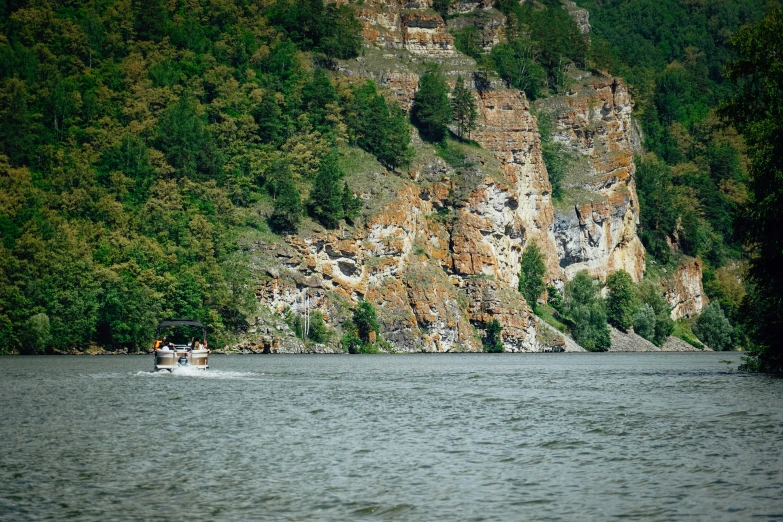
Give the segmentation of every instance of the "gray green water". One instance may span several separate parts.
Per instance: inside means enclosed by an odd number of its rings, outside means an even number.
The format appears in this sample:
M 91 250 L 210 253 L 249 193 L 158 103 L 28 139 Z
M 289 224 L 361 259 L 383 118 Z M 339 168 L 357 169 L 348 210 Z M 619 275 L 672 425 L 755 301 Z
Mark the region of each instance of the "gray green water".
M 740 360 L 737 355 L 698 353 L 583 354 L 350 356 L 213 356 L 209 373 L 152 374 L 149 356 L 0 358 L 0 520 L 73 519 L 86 520 L 334 520 L 357 519 L 408 520 L 604 520 L 618 518 L 645 520 L 714 520 L 783 519 L 783 379 L 729 372 L 720 359 Z

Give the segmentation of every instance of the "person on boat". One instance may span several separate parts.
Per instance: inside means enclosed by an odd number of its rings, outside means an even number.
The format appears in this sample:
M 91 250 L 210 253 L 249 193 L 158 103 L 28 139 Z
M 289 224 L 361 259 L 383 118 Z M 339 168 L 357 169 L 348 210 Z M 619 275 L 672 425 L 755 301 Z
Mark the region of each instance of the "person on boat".
M 155 340 L 154 347 L 154 351 L 158 351 L 161 347 L 163 343 L 163 341 L 161 340 Z

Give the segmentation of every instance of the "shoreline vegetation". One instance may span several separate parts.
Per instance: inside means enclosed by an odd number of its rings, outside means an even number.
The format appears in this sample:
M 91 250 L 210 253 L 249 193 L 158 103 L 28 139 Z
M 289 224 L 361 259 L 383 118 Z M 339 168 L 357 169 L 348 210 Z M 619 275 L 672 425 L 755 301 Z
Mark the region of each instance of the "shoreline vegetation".
M 276 325 L 263 350 L 294 352 L 332 346 L 351 354 L 391 352 L 425 336 L 422 318 L 401 322 L 383 307 L 392 294 L 376 295 L 366 303 L 352 290 L 311 311 L 284 299 L 266 308 L 255 291 L 264 272 L 281 274 L 276 258 L 255 258 L 254 247 L 282 248 L 291 237 L 359 230 L 402 184 L 404 171 L 431 153 L 458 180 L 429 218 L 445 237 L 461 226 L 456 217 L 481 174 L 481 146 L 470 139 L 481 130 L 477 102 L 471 90 L 514 89 L 542 106 L 569 93 L 578 72 L 624 79 L 633 98 L 640 143 L 633 148 L 639 215 L 633 230 L 647 253 L 646 274 L 631 277 L 625 270 L 550 274 L 534 239 L 520 232 L 519 295 L 502 294 L 558 330 L 546 343 L 528 328 L 526 345 L 497 312 L 470 315 L 466 295 L 456 292 L 453 309 L 462 322 L 459 349 L 557 351 L 568 336 L 588 351 L 613 351 L 619 344 L 661 351 L 672 334 L 696 350 L 730 351 L 742 347 L 759 356 L 745 368 L 783 372 L 783 274 L 783 237 L 776 225 L 783 207 L 780 57 L 783 22 L 779 0 L 726 0 L 718 4 L 680 0 L 577 0 L 590 13 L 590 36 L 559 0 L 495 0 L 489 7 L 506 18 L 505 40 L 487 46 L 470 15 L 458 29 L 453 1 L 433 1 L 437 22 L 453 32 L 456 54 L 471 58 L 476 68 L 448 83 L 450 70 L 437 63 L 439 53 L 397 54 L 399 67 L 417 78 L 407 113 L 387 86 L 337 71 L 374 60 L 373 42 L 365 40 L 358 5 L 310 0 L 273 0 L 261 7 L 247 0 L 228 0 L 220 9 L 203 0 L 187 4 L 154 0 L 127 4 L 80 0 L 67 4 L 25 1 L 0 3 L 0 269 L 0 354 L 144 353 L 159 319 L 188 316 L 208 324 L 215 346 L 245 346 L 267 318 Z M 569 201 L 571 159 L 558 140 L 557 118 L 542 112 L 535 116 L 553 200 Z M 672 312 L 660 282 L 683 256 L 698 260 L 699 289 L 710 302 L 684 317 Z M 429 255 L 418 243 L 412 251 L 389 250 L 410 259 Z M 394 338 L 393 321 L 410 326 L 411 336 Z M 350 279 L 357 264 L 346 260 L 339 269 Z M 432 262 L 445 287 L 449 269 Z M 294 294 L 310 283 L 294 277 Z M 310 268 L 290 264 L 299 277 Z

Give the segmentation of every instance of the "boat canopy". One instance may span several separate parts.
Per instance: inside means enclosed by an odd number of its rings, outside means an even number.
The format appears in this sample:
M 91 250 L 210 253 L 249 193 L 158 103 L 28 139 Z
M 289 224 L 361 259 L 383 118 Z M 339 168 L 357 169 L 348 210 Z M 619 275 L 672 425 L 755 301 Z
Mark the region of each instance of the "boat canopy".
M 192 326 L 199 327 L 203 329 L 205 328 L 203 324 L 198 321 L 194 320 L 186 319 L 174 319 L 172 320 L 167 320 L 163 321 L 158 324 L 158 329 L 171 326 L 178 326 L 182 325 L 187 326 Z

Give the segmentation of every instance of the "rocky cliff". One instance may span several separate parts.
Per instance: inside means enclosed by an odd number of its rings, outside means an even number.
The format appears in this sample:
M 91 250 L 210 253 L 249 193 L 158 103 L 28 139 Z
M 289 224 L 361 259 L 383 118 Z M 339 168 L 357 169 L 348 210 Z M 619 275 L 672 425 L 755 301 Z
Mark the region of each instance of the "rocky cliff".
M 378 311 L 382 336 L 392 351 L 479 351 L 482 329 L 493 318 L 503 324 L 502 340 L 506 351 L 541 351 L 564 345 L 564 340 L 548 329 L 544 332 L 517 289 L 521 253 L 534 241 L 545 254 L 549 279 L 559 284 L 583 268 L 601 279 L 622 267 L 638 281 L 644 273 L 644 250 L 636 234 L 639 207 L 634 185 L 632 102 L 621 80 L 585 74 L 578 78 L 572 91 L 532 108 L 524 95 L 493 80 L 489 89 L 473 92 L 479 111 L 479 125 L 471 136 L 482 148 L 459 145 L 466 158 L 462 165 L 454 168 L 435 155 L 432 147 L 413 136 L 417 154 L 412 166 L 404 172 L 389 173 L 375 162 L 351 181 L 367 204 L 357 225 L 330 232 L 316 227 L 276 244 L 256 243 L 254 261 L 261 276 L 257 296 L 262 307 L 250 330 L 265 340 L 245 343 L 245 347 L 265 351 L 300 351 L 304 348 L 284 321 L 286 314 L 305 313 L 307 307 L 321 311 L 330 327 L 338 331 L 359 299 L 371 301 Z M 424 61 L 438 61 L 452 84 L 458 75 L 470 80 L 477 69 L 475 61 L 456 52 L 444 21 L 427 0 L 408 2 L 396 0 L 367 0 L 357 8 L 367 42 L 364 56 L 354 62 L 338 64 L 338 71 L 350 81 L 371 78 L 387 88 L 405 110 L 410 108 Z M 547 111 L 555 116 L 553 136 L 571 157 L 563 202 L 553 202 L 535 112 Z M 452 10 L 485 21 L 486 49 L 502 40 L 503 16 L 484 2 L 452 2 Z M 465 21 L 448 24 L 454 30 Z
M 675 320 L 685 317 L 690 317 L 699 313 L 709 302 L 702 285 L 702 262 L 697 259 L 686 259 L 678 265 L 674 272 L 661 279 L 664 296 L 672 310 L 671 317 Z
M 566 95 L 545 100 L 536 107 L 554 121 L 553 140 L 561 144 L 568 163 L 568 172 L 562 183 L 565 197 L 556 205 L 553 228 L 559 262 L 566 278 L 570 278 L 578 271 L 586 269 L 595 277 L 603 279 L 613 272 L 624 268 L 637 282 L 642 278 L 645 267 L 645 251 L 636 233 L 639 211 L 633 176 L 635 172 L 633 143 L 632 102 L 624 83 L 618 79 L 594 76 L 588 73 L 580 73 L 574 80 L 574 85 Z

